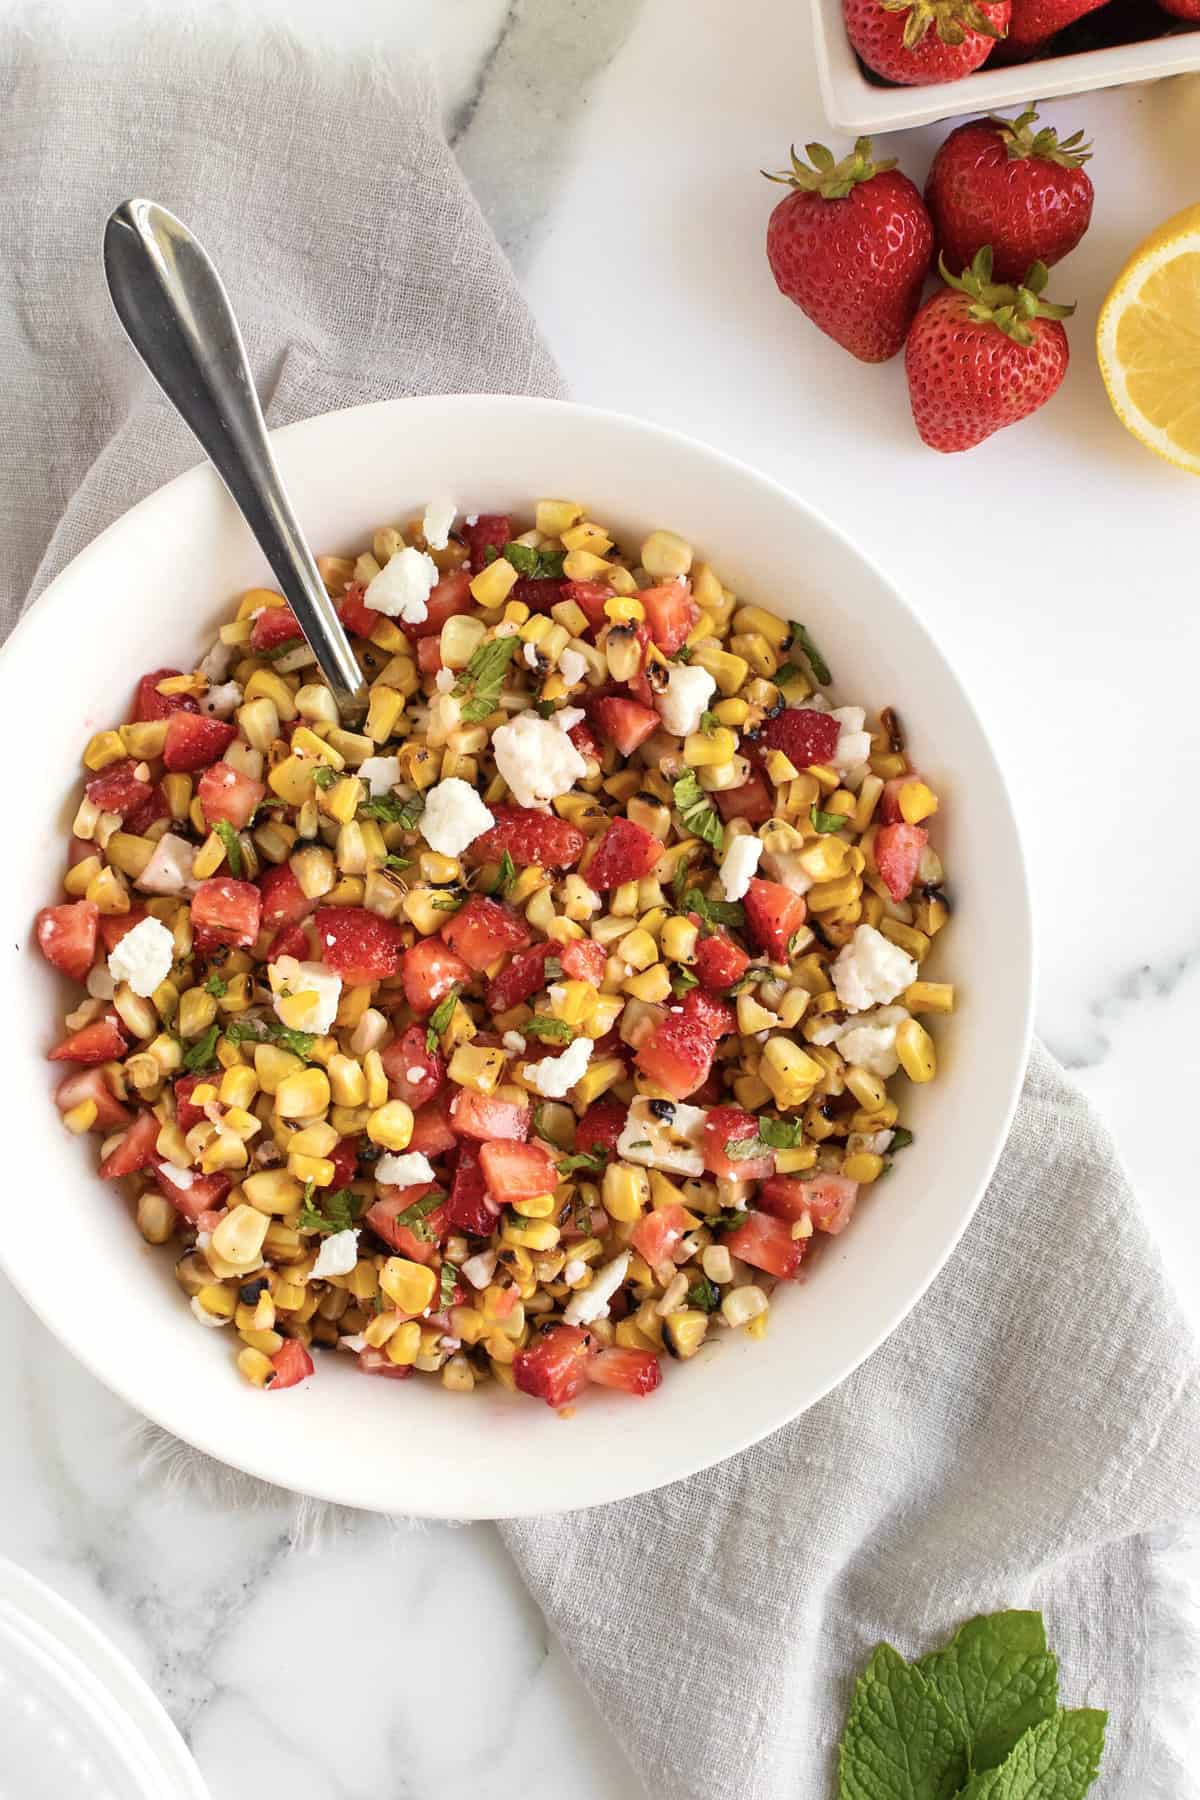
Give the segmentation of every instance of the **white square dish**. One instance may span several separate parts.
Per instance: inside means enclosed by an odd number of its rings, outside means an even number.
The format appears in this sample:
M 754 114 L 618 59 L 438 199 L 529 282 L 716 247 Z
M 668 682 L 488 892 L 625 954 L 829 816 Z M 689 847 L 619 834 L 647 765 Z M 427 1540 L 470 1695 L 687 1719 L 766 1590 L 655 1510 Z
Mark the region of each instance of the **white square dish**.
M 814 31 L 814 52 L 823 107 L 830 126 L 851 133 L 883 133 L 959 116 L 1028 105 L 1031 94 L 1060 97 L 1200 70 L 1200 30 L 1173 31 L 1141 41 L 1050 57 L 1038 62 L 983 68 L 959 81 L 910 87 L 881 85 L 868 78 L 846 34 L 840 0 L 811 0 Z

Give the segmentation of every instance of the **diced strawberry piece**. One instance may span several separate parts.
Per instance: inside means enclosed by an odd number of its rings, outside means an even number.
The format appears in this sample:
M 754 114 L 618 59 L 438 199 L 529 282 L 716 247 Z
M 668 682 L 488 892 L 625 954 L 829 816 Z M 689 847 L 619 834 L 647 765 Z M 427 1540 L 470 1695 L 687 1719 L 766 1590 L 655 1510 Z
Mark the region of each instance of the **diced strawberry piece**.
M 348 906 L 326 906 L 317 908 L 315 919 L 318 942 L 323 960 L 328 967 L 342 976 L 347 985 L 362 985 L 394 975 L 401 970 L 406 948 L 404 934 L 400 926 L 362 907 Z
M 394 1364 L 384 1351 L 368 1346 L 357 1355 L 356 1364 L 358 1371 L 370 1375 L 395 1380 L 408 1380 L 415 1374 L 413 1365 Z
M 250 641 L 252 649 L 257 652 L 273 650 L 286 643 L 302 641 L 302 634 L 299 621 L 289 605 L 264 608 L 254 621 Z
M 657 711 L 636 701 L 616 695 L 608 695 L 593 701 L 590 708 L 591 719 L 602 738 L 614 744 L 622 756 L 628 757 L 661 726 L 661 720 Z
M 573 867 L 583 853 L 587 840 L 577 826 L 553 814 L 511 805 L 497 804 L 490 809 L 495 820 L 494 826 L 474 841 L 469 848 L 468 857 L 472 863 L 499 862 L 506 850 L 518 869 L 533 865 L 555 870 Z
M 489 1196 L 479 1154 L 470 1142 L 464 1142 L 460 1147 L 446 1210 L 447 1221 L 451 1229 L 465 1233 L 470 1236 L 486 1237 L 491 1235 L 501 1209 L 499 1203 Z
M 151 826 L 159 820 L 170 816 L 170 808 L 161 784 L 156 782 L 147 795 L 125 818 L 126 829 L 136 835 L 145 835 Z
M 286 1339 L 280 1349 L 270 1358 L 275 1374 L 266 1385 L 271 1392 L 293 1387 L 314 1373 L 314 1364 L 307 1348 L 298 1339 Z
M 144 675 L 137 684 L 132 715 L 133 722 L 155 721 L 167 718 L 173 713 L 179 711 L 198 713 L 199 707 L 195 697 L 183 694 L 162 695 L 157 691 L 159 682 L 179 675 L 183 672 L 177 669 L 163 668 Z
M 85 793 L 88 799 L 102 811 L 125 816 L 134 812 L 153 794 L 151 783 L 139 778 L 134 772 L 138 765 L 131 757 L 107 766 L 85 782 Z
M 477 573 L 486 566 L 489 560 L 486 553 L 489 547 L 501 553 L 511 537 L 511 521 L 508 515 L 480 514 L 473 525 L 464 523 L 460 531 L 470 549 L 470 566 L 473 573 Z
M 530 935 L 524 920 L 509 908 L 477 894 L 471 897 L 442 929 L 441 936 L 451 950 L 476 972 L 485 968 L 507 952 L 522 950 L 530 943 Z
M 155 1163 L 156 1180 L 161 1191 L 170 1201 L 180 1215 L 191 1224 L 198 1224 L 202 1215 L 221 1206 L 232 1185 L 231 1176 L 221 1173 L 204 1176 L 194 1176 L 188 1185 L 180 1185 L 181 1171 L 162 1161 Z
M 145 907 L 135 902 L 125 914 L 102 915 L 99 920 L 99 935 L 106 955 L 110 953 L 124 937 L 130 931 L 148 915 Z
M 470 593 L 471 573 L 465 569 L 456 569 L 443 576 L 431 592 L 427 605 L 427 615 L 424 621 L 416 623 L 404 622 L 403 629 L 410 640 L 419 642 L 430 637 L 438 637 L 445 622 L 451 617 L 471 613 L 474 609 L 475 603 Z
M 559 1180 L 555 1158 L 545 1146 L 537 1142 L 511 1142 L 484 1142 L 479 1154 L 487 1189 L 492 1198 L 502 1205 L 509 1205 L 553 1192 Z
M 770 789 L 761 771 L 753 770 L 744 783 L 729 789 L 715 792 L 712 796 L 724 821 L 743 818 L 753 825 L 760 825 L 773 816 L 774 806 Z
M 679 1203 L 671 1203 L 643 1215 L 636 1224 L 631 1235 L 631 1244 L 653 1270 L 662 1262 L 671 1258 L 676 1248 L 691 1227 L 691 1216 Z
M 803 897 L 781 884 L 752 878 L 743 900 L 747 929 L 757 945 L 776 962 L 789 961 L 789 941 L 805 920 L 807 908 Z
M 758 1196 L 758 1203 L 765 1211 L 793 1223 L 808 1212 L 815 1228 L 830 1235 L 839 1235 L 849 1222 L 856 1205 L 859 1183 L 837 1174 L 820 1174 L 805 1178 L 777 1175 L 765 1183 Z
M 898 904 L 907 898 L 916 879 L 922 853 L 929 839 L 925 827 L 904 823 L 882 825 L 875 834 L 874 855 L 879 874 L 887 887 L 893 901 Z
M 163 753 L 164 767 L 169 771 L 191 772 L 207 767 L 221 758 L 237 734 L 236 727 L 214 718 L 176 712 L 170 716 Z
M 775 1154 L 769 1150 L 750 1156 L 737 1157 L 729 1153 L 728 1146 L 757 1138 L 758 1129 L 756 1117 L 742 1109 L 717 1106 L 710 1111 L 704 1125 L 703 1150 L 706 1171 L 716 1176 L 729 1179 L 762 1181 L 774 1174 Z
M 572 940 L 559 946 L 559 960 L 567 978 L 582 980 L 598 988 L 604 977 L 607 961 L 607 956 L 603 946 L 591 939 L 584 938 Z
M 485 1004 L 489 1013 L 493 1015 L 504 1012 L 526 1000 L 547 984 L 544 969 L 546 961 L 560 948 L 552 942 L 543 942 L 535 945 L 513 957 L 489 983 L 485 995 Z
M 155 1165 L 159 1156 L 156 1147 L 160 1124 L 154 1113 L 148 1110 L 141 1110 L 114 1149 L 100 1164 L 99 1173 L 102 1179 L 115 1179 Z
M 680 649 L 699 616 L 699 608 L 684 581 L 670 581 L 664 584 L 641 590 L 638 597 L 643 605 L 654 643 L 668 656 Z
M 449 1096 L 445 1092 L 415 1112 L 412 1135 L 408 1149 L 414 1153 L 420 1152 L 429 1157 L 436 1157 L 454 1148 L 458 1141 L 449 1119 Z
M 92 1067 L 81 1069 L 66 1077 L 56 1089 L 54 1098 L 57 1108 L 64 1113 L 89 1099 L 96 1105 L 97 1113 L 92 1129 L 97 1132 L 106 1135 L 118 1126 L 129 1123 L 132 1114 L 114 1096 L 99 1068 Z
M 349 1136 L 340 1138 L 329 1154 L 329 1159 L 334 1165 L 334 1176 L 332 1186 L 336 1189 L 347 1185 L 355 1179 L 358 1168 L 360 1140 L 356 1137 Z
M 791 1279 L 797 1272 L 810 1239 L 792 1239 L 790 1225 L 785 1221 L 760 1211 L 748 1211 L 744 1222 L 731 1232 L 725 1233 L 721 1241 L 731 1254 L 759 1269 L 783 1279 Z
M 694 970 L 699 981 L 711 991 L 723 992 L 739 980 L 749 966 L 752 958 L 724 934 L 716 933 L 709 937 L 700 939 L 696 944 Z
M 881 823 L 888 824 L 905 822 L 900 805 L 900 793 L 908 783 L 919 782 L 923 779 L 917 770 L 910 769 L 903 775 L 889 779 L 885 782 L 879 802 L 879 818 Z
M 197 785 L 196 793 L 210 827 L 220 820 L 226 821 L 239 831 L 246 827 L 267 792 L 265 784 L 252 778 L 228 763 L 220 761 L 205 770 Z
M 271 940 L 267 948 L 264 960 L 268 963 L 277 961 L 284 957 L 291 957 L 298 961 L 311 960 L 311 946 L 308 933 L 302 924 L 285 925 Z
M 417 644 L 417 660 L 420 671 L 424 674 L 436 674 L 443 666 L 440 647 L 440 637 L 427 637 L 419 640 Z
M 670 1014 L 661 1026 L 642 1040 L 635 1054 L 636 1065 L 648 1078 L 676 1100 L 684 1099 L 696 1092 L 708 1075 L 712 1064 L 716 1041 L 709 1029 L 700 1019 L 680 1012 Z
M 736 1015 L 731 1007 L 715 999 L 707 993 L 694 988 L 688 992 L 683 1002 L 683 1016 L 701 1023 L 714 1039 L 720 1039 L 733 1033 L 736 1029 Z
M 579 753 L 586 760 L 600 761 L 601 753 L 600 746 L 586 722 L 581 721 L 571 727 L 567 735 Z
M 440 1055 L 427 1049 L 425 1028 L 414 1023 L 381 1052 L 381 1060 L 387 1076 L 390 1096 L 402 1100 L 415 1110 L 433 1098 L 443 1085 L 445 1066 Z
M 768 750 L 781 750 L 799 771 L 814 765 L 827 764 L 834 754 L 841 728 L 838 720 L 830 714 L 802 707 L 785 709 L 766 721 L 762 729 L 761 742 Z
M 281 926 L 295 924 L 307 918 L 316 903 L 305 895 L 287 863 L 267 868 L 258 880 L 262 899 L 261 923 L 263 930 L 276 930 Z
M 520 577 L 510 591 L 509 601 L 527 605 L 533 611 L 545 613 L 565 598 L 565 590 L 568 584 L 562 579 L 551 577 Z
M 450 1121 L 455 1134 L 460 1137 L 468 1137 L 484 1142 L 495 1140 L 527 1141 L 530 1121 L 530 1108 L 483 1095 L 473 1089 L 460 1089 L 450 1105 Z
M 340 620 L 349 633 L 368 639 L 383 615 L 366 604 L 364 598 L 365 589 L 364 584 L 355 582 L 348 587 L 337 609 Z
M 194 945 L 202 955 L 219 946 L 246 948 L 255 944 L 261 924 L 261 893 L 254 883 L 220 875 L 201 882 L 193 895 L 191 909 Z
M 653 870 L 664 848 L 662 841 L 630 819 L 619 817 L 614 819 L 606 829 L 585 872 L 585 878 L 589 886 L 601 892 L 640 878 Z
M 597 582 L 586 582 L 566 581 L 563 590 L 563 598 L 576 603 L 585 615 L 593 631 L 601 630 L 608 621 L 604 610 L 605 602 L 612 598 L 612 590 L 605 584 Z
M 397 1217 L 439 1187 L 436 1182 L 423 1182 L 404 1187 L 381 1187 L 381 1196 L 365 1213 L 365 1223 L 397 1254 L 428 1265 L 435 1260 L 438 1245 L 448 1233 L 447 1206 L 444 1202 L 417 1221 L 419 1230 L 397 1222 Z
M 516 1386 L 522 1391 L 545 1401 L 552 1407 L 563 1407 L 581 1392 L 587 1381 L 587 1367 L 592 1351 L 590 1339 L 580 1328 L 560 1324 L 538 1337 L 515 1356 L 512 1366 Z
M 185 1074 L 178 1077 L 173 1085 L 176 1105 L 176 1121 L 180 1129 L 185 1133 L 195 1125 L 204 1121 L 206 1116 L 202 1108 L 193 1104 L 191 1098 L 193 1090 L 202 1083 L 212 1083 L 213 1075 Z
M 48 1053 L 48 1059 L 75 1062 L 88 1065 L 124 1058 L 127 1044 L 120 1022 L 115 1013 L 107 1013 L 66 1037 Z
M 95 956 L 100 914 L 94 902 L 82 899 L 75 902 L 47 907 L 38 912 L 35 923 L 35 935 L 39 949 L 49 963 L 76 981 L 81 981 L 87 976 Z
M 592 1383 L 643 1397 L 658 1388 L 662 1381 L 661 1367 L 657 1354 L 648 1350 L 613 1346 L 603 1348 L 585 1364 L 587 1379 Z
M 425 1016 L 432 1012 L 454 986 L 470 980 L 472 971 L 464 961 L 450 950 L 439 936 L 423 939 L 403 954 L 401 970 L 404 993 L 408 1003 L 418 1015 Z
M 628 1107 L 617 1101 L 599 1100 L 587 1109 L 576 1127 L 574 1149 L 578 1153 L 602 1150 L 615 1155 L 617 1141 L 624 1128 L 628 1115 Z

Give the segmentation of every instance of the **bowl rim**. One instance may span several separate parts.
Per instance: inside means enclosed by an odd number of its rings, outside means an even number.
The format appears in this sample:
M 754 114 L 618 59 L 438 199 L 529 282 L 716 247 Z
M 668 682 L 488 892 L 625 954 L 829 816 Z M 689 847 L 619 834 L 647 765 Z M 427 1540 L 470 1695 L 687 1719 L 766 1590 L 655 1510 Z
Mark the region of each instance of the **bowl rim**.
M 733 1434 L 716 1457 L 702 1448 L 703 1433 L 685 1440 L 663 1471 L 650 1479 L 621 1477 L 619 1460 L 594 1470 L 597 1492 L 565 1504 L 522 1504 L 451 1514 L 434 1504 L 406 1502 L 394 1510 L 413 1517 L 494 1519 L 537 1516 L 615 1502 L 671 1484 L 726 1461 L 781 1429 L 832 1393 L 890 1337 L 942 1272 L 976 1213 L 1005 1146 L 1021 1092 L 1032 1041 L 1036 979 L 1036 948 L 1028 867 L 1013 801 L 1002 765 L 957 669 L 906 597 L 850 535 L 807 500 L 751 464 L 686 433 L 614 409 L 520 395 L 458 394 L 399 397 L 331 410 L 270 431 L 287 480 L 287 458 L 318 442 L 328 422 L 426 410 L 469 413 L 481 405 L 524 414 L 536 423 L 600 422 L 709 460 L 721 472 L 752 482 L 786 507 L 799 508 L 887 591 L 912 631 L 930 647 L 977 732 L 990 766 L 1015 859 L 1011 874 L 1021 907 L 1012 921 L 1014 953 L 1020 956 L 1020 1029 L 1008 1051 L 1004 1106 L 999 1109 L 968 1205 L 938 1253 L 900 1293 L 869 1341 L 845 1353 L 819 1388 L 798 1403 L 784 1391 L 767 1418 Z M 134 1382 L 97 1363 L 85 1322 L 53 1317 L 27 1289 L 11 1260 L 5 1234 L 0 1230 L 0 1267 L 35 1315 L 84 1368 L 138 1414 L 212 1459 L 280 1489 L 363 1510 L 387 1512 L 384 1505 L 364 1498 L 340 1478 L 342 1463 L 329 1458 L 329 1475 L 318 1484 L 289 1479 L 271 1467 L 269 1441 L 264 1455 L 251 1448 L 232 1456 L 205 1415 L 180 1421 L 145 1403 Z M 203 490 L 227 500 L 214 468 L 205 460 L 175 477 L 122 513 L 66 565 L 26 610 L 0 650 L 0 692 L 16 645 L 20 644 L 36 614 L 40 622 L 74 599 L 65 589 L 106 557 L 108 543 L 127 529 L 129 521 L 172 508 L 180 496 Z

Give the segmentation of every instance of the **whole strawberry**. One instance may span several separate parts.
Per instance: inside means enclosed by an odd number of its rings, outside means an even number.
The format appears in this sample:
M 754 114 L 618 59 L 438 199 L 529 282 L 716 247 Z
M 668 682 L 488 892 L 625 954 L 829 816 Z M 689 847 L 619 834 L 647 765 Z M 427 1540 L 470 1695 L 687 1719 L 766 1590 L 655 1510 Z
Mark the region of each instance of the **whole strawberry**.
M 1012 0 L 843 0 L 843 14 L 851 45 L 871 70 L 889 80 L 906 86 L 957 80 L 983 65 L 1008 26 Z
M 1036 262 L 1020 287 L 992 282 L 991 247 L 983 247 L 961 277 L 952 276 L 942 261 L 941 272 L 948 285 L 922 307 L 912 326 L 906 346 L 906 371 L 914 420 L 923 442 L 944 453 L 966 450 L 1039 409 L 1059 389 L 1069 362 L 1069 347 L 1061 320 L 1075 309 L 1041 299 L 1049 272 Z
M 995 281 L 1019 281 L 1034 261 L 1053 266 L 1078 245 L 1090 223 L 1095 193 L 1083 165 L 1091 155 L 1080 131 L 1060 143 L 1053 128 L 1036 129 L 1037 113 L 1031 108 L 1012 121 L 996 117 L 969 122 L 952 132 L 935 156 L 924 194 L 944 260 L 954 272 L 967 268 L 982 245 L 992 245 Z
M 792 190 L 772 211 L 767 231 L 767 254 L 778 288 L 828 335 L 865 363 L 887 361 L 900 350 L 915 315 L 933 246 L 933 228 L 918 188 L 889 161 L 872 162 L 870 138 L 859 138 L 852 154 L 838 164 L 824 145 L 808 144 L 809 168 L 792 151 L 792 170 L 767 178 L 788 184 Z
M 1011 17 L 1009 28 L 1009 47 L 1018 51 L 1031 51 L 1042 47 L 1057 33 L 1080 18 L 1106 4 L 1108 0 L 1012 0 Z

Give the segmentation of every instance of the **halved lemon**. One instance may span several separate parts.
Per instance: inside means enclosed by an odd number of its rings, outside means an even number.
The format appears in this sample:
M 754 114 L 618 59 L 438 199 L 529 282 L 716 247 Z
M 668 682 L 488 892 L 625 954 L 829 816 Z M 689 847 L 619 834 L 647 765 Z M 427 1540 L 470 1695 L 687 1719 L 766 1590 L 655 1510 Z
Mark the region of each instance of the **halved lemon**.
M 1167 220 L 1136 249 L 1122 270 L 1102 307 L 1097 328 L 1097 351 L 1102 374 L 1115 412 L 1127 429 L 1152 451 L 1190 472 L 1200 475 L 1200 205 L 1195 205 Z

